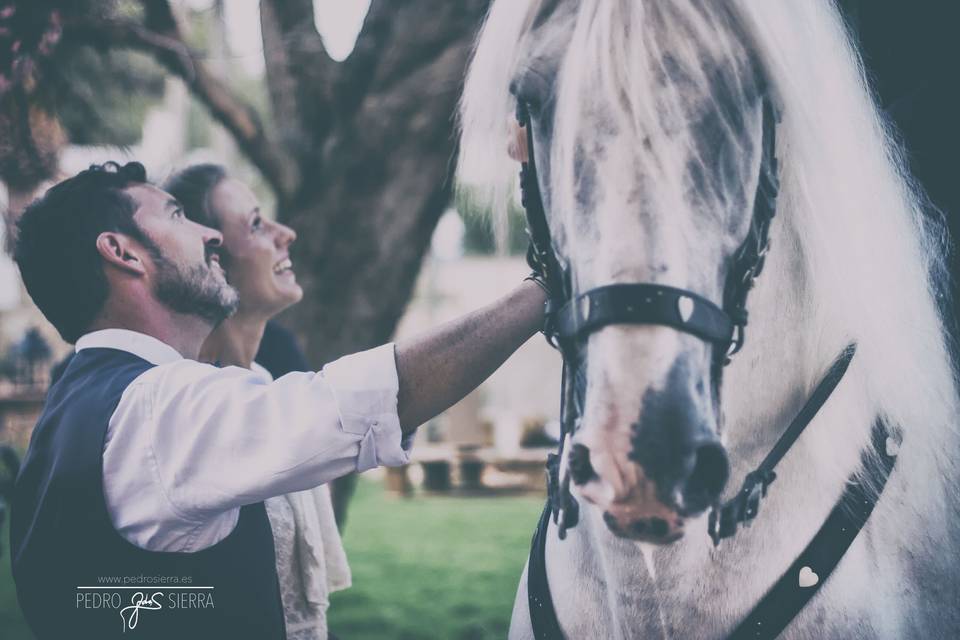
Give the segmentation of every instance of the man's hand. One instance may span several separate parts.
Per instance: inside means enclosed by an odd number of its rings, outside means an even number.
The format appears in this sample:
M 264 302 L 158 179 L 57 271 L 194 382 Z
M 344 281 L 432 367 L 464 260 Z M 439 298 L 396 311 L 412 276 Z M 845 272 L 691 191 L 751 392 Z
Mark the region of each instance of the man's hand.
M 417 339 L 396 343 L 396 362 L 399 381 L 398 412 L 402 430 L 406 434 L 460 400 L 481 383 L 542 326 L 546 294 L 536 283 L 525 281 L 505 297 L 490 305 L 447 324 Z
M 508 153 L 511 159 L 518 162 L 523 163 L 528 161 L 527 135 L 525 127 L 522 127 L 514 117 L 510 116 L 508 119 L 508 136 L 507 143 Z
M 551 292 L 546 273 L 546 266 L 538 259 L 533 242 L 531 241 L 528 246 L 526 257 L 527 264 L 532 269 L 531 274 L 524 279 L 527 281 L 531 281 L 541 287 L 548 298 L 552 297 L 553 293 Z
M 449 323 L 417 339 L 396 343 L 396 362 L 399 381 L 398 410 L 402 430 L 406 434 L 415 430 L 418 426 L 456 403 L 481 383 L 543 325 L 544 307 L 548 292 L 541 268 L 532 267 L 535 271 L 518 288 L 497 302 Z M 508 123 L 508 153 L 516 162 L 526 162 L 528 158 L 526 131 L 513 117 Z

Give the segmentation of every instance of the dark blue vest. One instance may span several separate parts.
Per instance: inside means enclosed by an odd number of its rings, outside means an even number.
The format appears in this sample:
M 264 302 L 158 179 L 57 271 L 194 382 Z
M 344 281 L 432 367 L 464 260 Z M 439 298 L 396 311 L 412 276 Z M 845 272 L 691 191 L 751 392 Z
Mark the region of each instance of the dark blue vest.
M 224 540 L 209 548 L 193 553 L 150 552 L 130 544 L 112 527 L 103 493 L 102 452 L 108 423 L 129 383 L 154 365 L 125 351 L 99 348 L 81 350 L 50 390 L 16 483 L 11 517 L 11 542 L 14 578 L 21 607 L 38 640 L 81 638 L 140 640 L 233 638 L 267 640 L 285 638 L 283 615 L 276 572 L 272 534 L 263 503 L 242 506 L 237 526 Z M 120 578 L 120 584 L 104 584 L 104 579 Z

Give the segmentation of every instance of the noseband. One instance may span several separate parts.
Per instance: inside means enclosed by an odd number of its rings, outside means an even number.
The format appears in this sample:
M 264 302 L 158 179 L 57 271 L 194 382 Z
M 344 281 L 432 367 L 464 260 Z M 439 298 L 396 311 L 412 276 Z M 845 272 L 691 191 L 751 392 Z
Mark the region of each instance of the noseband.
M 553 249 L 548 221 L 539 186 L 535 160 L 533 132 L 527 103 L 518 102 L 517 121 L 526 129 L 528 160 L 522 165 L 520 177 L 522 197 L 531 244 L 529 257 L 546 280 L 550 295 L 546 305 L 544 333 L 549 343 L 561 352 L 564 362 L 561 413 L 561 440 L 559 452 L 549 460 L 551 502 L 560 538 L 578 521 L 578 507 L 569 490 L 570 474 L 563 452 L 577 426 L 579 414 L 576 408 L 573 377 L 578 364 L 578 347 L 593 333 L 609 325 L 660 325 L 697 337 L 713 345 L 713 375 L 715 399 L 718 393 L 722 369 L 743 346 L 747 321 L 747 297 L 762 269 L 769 246 L 769 229 L 775 213 L 779 185 L 775 138 L 777 116 L 772 101 L 764 96 L 762 111 L 761 163 L 751 225 L 747 237 L 732 257 L 725 281 L 722 307 L 689 290 L 651 283 L 613 284 L 594 288 L 574 296 L 570 274 L 562 268 Z

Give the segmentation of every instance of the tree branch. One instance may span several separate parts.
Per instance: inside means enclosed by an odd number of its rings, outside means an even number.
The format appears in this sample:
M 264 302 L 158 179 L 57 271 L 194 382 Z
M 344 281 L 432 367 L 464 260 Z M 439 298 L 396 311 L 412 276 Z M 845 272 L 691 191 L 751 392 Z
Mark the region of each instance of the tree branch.
M 63 39 L 64 44 L 90 45 L 96 48 L 107 49 L 120 47 L 134 49 L 151 54 L 156 58 L 163 57 L 165 67 L 175 66 L 174 72 L 188 83 L 195 79 L 195 72 L 193 56 L 184 42 L 178 38 L 152 31 L 132 21 L 95 19 L 71 21 L 66 27 Z
M 286 50 L 282 45 L 283 39 L 282 32 L 272 2 L 260 2 L 260 16 L 265 66 L 265 78 L 270 98 L 272 114 L 282 139 L 292 139 L 296 133 L 289 129 L 290 123 L 298 123 L 299 115 L 296 97 L 297 85 Z
M 63 46 L 67 43 L 105 48 L 128 48 L 150 54 L 169 71 L 183 80 L 197 99 L 208 108 L 214 119 L 229 131 L 246 157 L 259 169 L 276 193 L 280 202 L 286 202 L 293 196 L 299 184 L 299 172 L 293 160 L 268 138 L 258 115 L 254 109 L 237 98 L 225 84 L 210 73 L 202 62 L 185 44 L 177 31 L 156 32 L 134 22 L 122 20 L 84 20 L 69 22 L 64 29 Z
M 373 0 L 353 50 L 350 55 L 342 64 L 339 70 L 333 92 L 337 105 L 338 112 L 344 114 L 350 113 L 363 101 L 375 76 L 375 72 L 392 34 L 393 19 L 399 9 L 399 1 L 390 3 L 379 0 Z
M 414 74 L 443 51 L 457 43 L 466 42 L 469 49 L 476 30 L 488 8 L 489 0 L 461 0 L 457 2 L 442 0 L 428 0 L 421 2 L 409 0 L 372 0 L 369 12 L 353 52 L 340 67 L 333 93 L 337 101 L 338 113 L 354 114 L 368 96 L 377 95 Z
M 141 0 L 141 4 L 144 6 L 145 14 L 144 25 L 151 31 L 158 33 L 175 36 L 179 34 L 179 27 L 172 7 L 167 0 Z
M 281 130 L 282 139 L 304 164 L 315 165 L 317 150 L 322 148 L 330 132 L 336 125 L 332 104 L 331 89 L 337 64 L 329 56 L 315 27 L 312 0 L 260 0 L 261 24 L 268 83 L 275 118 Z

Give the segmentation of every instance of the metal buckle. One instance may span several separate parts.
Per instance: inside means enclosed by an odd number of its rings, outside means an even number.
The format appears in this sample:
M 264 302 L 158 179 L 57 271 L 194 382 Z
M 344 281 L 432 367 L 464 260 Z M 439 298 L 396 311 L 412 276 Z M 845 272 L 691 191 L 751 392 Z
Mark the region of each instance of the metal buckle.
M 727 359 L 725 364 L 729 364 L 731 357 L 739 352 L 744 343 L 745 331 L 745 326 L 739 323 L 734 325 L 734 333 L 731 339 L 730 345 L 725 355 Z
M 766 496 L 768 487 L 776 478 L 776 474 L 770 470 L 766 472 L 755 470 L 746 475 L 742 487 L 736 496 L 726 503 L 720 506 L 715 506 L 710 513 L 708 523 L 708 532 L 716 547 L 721 539 L 733 536 L 741 523 L 747 526 L 758 515 L 761 499 Z

